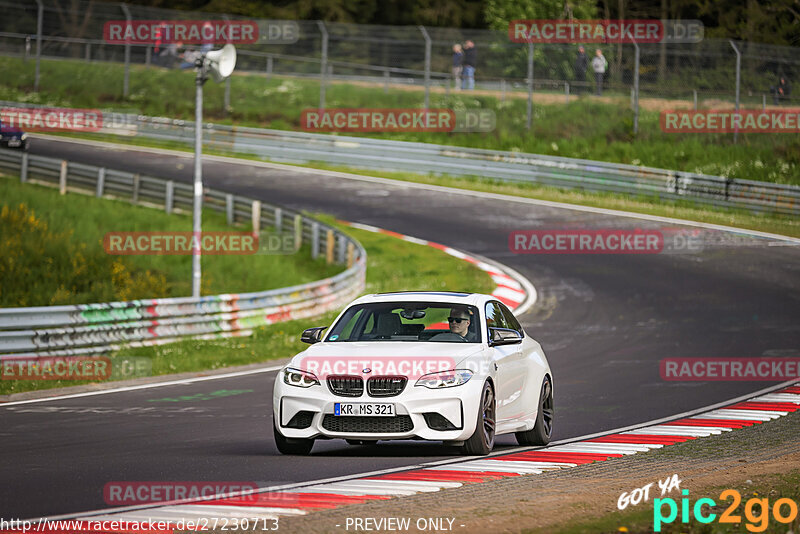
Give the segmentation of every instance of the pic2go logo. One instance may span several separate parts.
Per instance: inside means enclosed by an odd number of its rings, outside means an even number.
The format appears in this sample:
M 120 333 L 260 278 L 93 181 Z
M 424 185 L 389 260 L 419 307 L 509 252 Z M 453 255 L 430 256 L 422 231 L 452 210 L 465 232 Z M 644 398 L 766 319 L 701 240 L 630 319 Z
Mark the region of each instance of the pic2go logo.
M 798 504 L 788 498 L 779 498 L 770 509 L 769 498 L 751 498 L 744 504 L 744 517 L 749 522 L 744 525 L 749 532 L 764 532 L 768 527 L 771 509 L 773 518 L 779 523 L 788 524 L 793 522 L 798 516 Z M 713 522 L 718 516 L 714 513 L 704 514 L 704 504 L 713 509 L 717 504 L 713 499 L 703 498 L 696 501 L 692 508 L 689 503 L 689 490 L 682 490 L 684 496 L 681 500 L 681 522 L 685 524 L 690 522 L 690 508 L 696 521 L 705 524 Z M 671 524 L 677 519 L 678 511 L 678 505 L 673 498 L 656 498 L 653 503 L 654 509 L 653 515 L 655 532 L 661 532 L 661 524 Z M 735 514 L 742 501 L 740 493 L 733 489 L 728 489 L 721 492 L 719 498 L 724 501 L 731 499 L 731 503 L 719 517 L 719 523 L 729 523 L 738 524 L 742 522 L 742 516 Z M 664 515 L 665 507 L 669 510 L 668 515 Z

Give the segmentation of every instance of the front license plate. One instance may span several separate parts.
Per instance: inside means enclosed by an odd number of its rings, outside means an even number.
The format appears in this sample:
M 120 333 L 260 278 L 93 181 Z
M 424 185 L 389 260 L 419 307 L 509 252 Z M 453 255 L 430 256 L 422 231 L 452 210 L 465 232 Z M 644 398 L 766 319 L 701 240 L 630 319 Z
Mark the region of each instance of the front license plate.
M 8 146 L 11 148 L 15 148 L 21 146 L 22 143 L 21 140 L 17 139 L 10 139 L 8 142 Z
M 334 416 L 368 416 L 391 417 L 396 416 L 394 404 L 374 403 L 334 403 Z

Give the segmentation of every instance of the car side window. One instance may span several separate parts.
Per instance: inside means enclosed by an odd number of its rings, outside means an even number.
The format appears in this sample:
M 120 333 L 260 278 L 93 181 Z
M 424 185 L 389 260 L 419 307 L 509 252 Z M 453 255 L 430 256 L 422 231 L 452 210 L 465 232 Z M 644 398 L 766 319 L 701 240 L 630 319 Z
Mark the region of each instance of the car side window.
M 492 328 L 510 328 L 498 303 L 494 302 L 488 302 L 485 309 L 486 315 L 487 327 Z
M 501 303 L 499 305 L 502 311 L 507 323 L 510 326 L 508 327 L 518 331 L 523 338 L 525 335 L 524 331 L 516 318 L 510 310 L 506 306 Z

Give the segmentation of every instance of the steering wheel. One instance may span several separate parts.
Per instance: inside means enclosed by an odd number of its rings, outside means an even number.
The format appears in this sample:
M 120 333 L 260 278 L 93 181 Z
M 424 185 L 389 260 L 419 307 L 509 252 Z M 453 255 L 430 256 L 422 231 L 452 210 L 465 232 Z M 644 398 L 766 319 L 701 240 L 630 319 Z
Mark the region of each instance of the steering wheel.
M 445 333 L 440 333 L 433 336 L 428 341 L 449 341 L 468 342 L 465 338 L 455 333 L 451 332 L 443 332 Z

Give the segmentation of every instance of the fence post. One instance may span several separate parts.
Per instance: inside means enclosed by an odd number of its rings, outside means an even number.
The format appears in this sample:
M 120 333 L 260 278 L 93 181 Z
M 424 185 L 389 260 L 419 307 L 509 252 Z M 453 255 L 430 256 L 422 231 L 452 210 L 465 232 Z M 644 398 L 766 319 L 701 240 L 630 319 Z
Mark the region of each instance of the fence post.
M 61 164 L 59 180 L 59 191 L 61 195 L 65 195 L 67 191 L 67 181 L 68 163 L 66 160 L 62 160 Z
M 231 81 L 230 75 L 225 81 L 224 98 L 224 115 L 228 117 L 230 107 L 230 103 Z
M 328 40 L 329 38 L 327 30 L 323 21 L 318 20 L 317 24 L 322 36 L 321 51 L 320 85 L 320 97 L 319 110 L 325 110 L 325 86 L 328 56 Z
M 390 74 L 388 69 L 384 69 L 384 94 L 388 93 L 389 84 L 390 78 Z
M 132 204 L 137 204 L 139 195 L 140 183 L 140 176 L 138 173 L 133 175 L 133 179 Z
M 40 72 L 41 46 L 43 26 L 43 12 L 44 6 L 42 0 L 36 0 L 38 8 L 37 15 L 37 29 L 36 52 L 35 78 L 34 85 L 34 92 L 39 92 Z
M 104 193 L 104 185 L 106 170 L 105 168 L 99 168 L 98 171 L 96 189 L 96 197 L 102 198 Z
M 762 94 L 762 110 L 765 111 L 766 111 L 766 94 Z
M 294 218 L 295 249 L 299 249 L 301 247 L 303 238 L 302 229 L 302 216 L 298 214 Z
M 90 63 L 91 59 L 91 43 L 87 41 L 86 45 L 85 54 L 85 61 Z
M 506 83 L 505 79 L 501 79 L 501 101 L 504 102 L 506 98 Z
M 569 103 L 570 90 L 570 86 L 568 82 L 566 81 L 564 82 L 565 88 L 565 103 Z
M 431 62 L 431 40 L 428 33 L 423 25 L 419 25 L 419 29 L 424 37 L 425 41 L 424 77 L 425 91 L 424 108 L 429 109 L 430 74 Z
M 342 265 L 345 261 L 346 253 L 346 237 L 340 233 L 338 236 L 337 263 Z
M 258 200 L 253 200 L 251 208 L 252 230 L 253 234 L 257 234 L 260 232 L 261 212 L 261 202 Z
M 174 181 L 170 180 L 166 182 L 166 185 L 165 212 L 168 214 L 172 214 L 174 202 Z
M 318 257 L 319 239 L 319 225 L 317 222 L 313 222 L 311 226 L 311 255 L 312 259 L 316 259 Z
M 266 70 L 266 74 L 268 80 L 273 71 L 273 57 L 269 56 L 267 59 Z
M 25 39 L 24 50 L 24 61 L 26 64 L 30 57 L 31 41 L 31 36 L 27 35 Z
M 528 73 L 527 80 L 528 88 L 527 111 L 526 127 L 530 131 L 532 122 L 532 103 L 533 81 L 534 69 L 533 62 L 534 46 L 531 41 L 528 48 Z
M 633 44 L 635 48 L 634 82 L 633 92 L 634 91 L 634 113 L 633 132 L 635 136 L 638 132 L 639 112 L 639 81 L 640 59 L 640 49 L 638 44 L 634 40 Z
M 124 60 L 125 64 L 124 69 L 123 96 L 127 98 L 129 94 L 129 79 L 130 57 L 130 43 L 125 43 Z M 121 3 L 120 6 L 124 14 L 129 25 L 131 24 L 132 18 L 129 9 L 125 3 Z
M 234 199 L 232 194 L 225 194 L 226 206 L 226 217 L 228 226 L 233 226 L 235 222 Z
M 28 153 L 23 153 L 22 156 L 21 166 L 20 173 L 20 182 L 24 184 L 27 180 L 28 170 Z
M 740 80 L 741 58 L 741 54 L 739 50 L 736 46 L 733 40 L 729 40 L 729 42 L 736 54 L 736 84 L 735 89 L 736 93 L 735 100 L 735 111 L 738 113 L 740 106 Z M 734 143 L 737 143 L 738 135 L 738 120 L 734 132 Z
M 148 46 L 146 46 L 146 58 L 145 64 L 147 68 L 149 68 L 151 64 L 151 60 L 152 48 L 149 44 Z
M 275 222 L 274 224 L 276 232 L 280 233 L 282 230 L 282 210 L 280 207 L 276 207 L 275 210 Z
M 333 263 L 334 257 L 334 245 L 335 247 L 334 233 L 332 229 L 329 229 L 326 234 L 326 263 L 329 264 Z
M 696 89 L 693 90 L 693 95 L 694 111 L 697 111 L 698 107 L 698 94 Z

